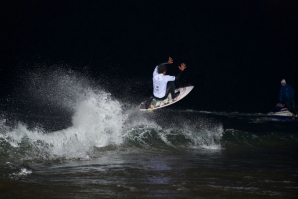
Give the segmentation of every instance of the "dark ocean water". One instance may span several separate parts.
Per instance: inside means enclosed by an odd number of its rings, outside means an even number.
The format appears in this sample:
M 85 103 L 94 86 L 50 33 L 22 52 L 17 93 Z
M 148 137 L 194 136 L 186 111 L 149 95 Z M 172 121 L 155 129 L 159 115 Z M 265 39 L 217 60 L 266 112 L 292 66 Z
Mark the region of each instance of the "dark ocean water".
M 260 113 L 241 113 L 194 111 L 179 109 L 174 110 L 174 106 L 150 113 L 138 112 L 138 103 L 129 104 L 115 98 L 105 89 L 93 87 L 84 79 L 75 76 L 58 74 L 47 78 L 34 75 L 28 81 L 27 89 L 22 90 L 31 97 L 17 98 L 35 102 L 40 109 L 33 110 L 29 108 L 21 110 L 14 109 L 2 111 L 0 121 L 0 198 L 295 198 L 298 194 L 298 166 L 297 162 L 298 148 L 297 121 L 275 121 Z
M 9 121 L 2 117 L 0 137 L 0 198 L 293 198 L 297 197 L 298 183 L 297 145 L 298 141 L 297 122 L 289 121 L 272 121 L 256 114 L 252 115 L 227 113 L 223 114 L 213 113 L 191 112 L 167 109 L 151 113 L 142 113 L 132 110 L 125 114 L 115 108 L 104 112 L 91 105 L 94 111 L 86 110 L 90 103 L 81 112 L 69 127 L 55 131 L 46 131 L 41 128 L 28 128 L 24 122 L 9 126 Z M 51 119 L 47 118 L 47 125 Z
M 280 80 L 284 78 L 297 91 L 297 45 L 297 1 L 171 1 L 136 1 L 132 2 L 124 1 L 50 1 L 0 1 L 1 44 L 0 52 L 0 199 L 19 198 L 194 198 L 202 199 L 207 198 L 298 198 L 298 121 L 280 121 L 267 118 L 265 114 L 277 103 Z M 140 113 L 136 107 L 152 93 L 152 73 L 156 64 L 167 61 L 169 55 L 174 58 L 174 64 L 168 67 L 168 75 L 177 75 L 180 62 L 185 62 L 187 66 L 179 81 L 180 85 L 192 83 L 195 87 L 189 95 L 175 105 L 150 113 Z

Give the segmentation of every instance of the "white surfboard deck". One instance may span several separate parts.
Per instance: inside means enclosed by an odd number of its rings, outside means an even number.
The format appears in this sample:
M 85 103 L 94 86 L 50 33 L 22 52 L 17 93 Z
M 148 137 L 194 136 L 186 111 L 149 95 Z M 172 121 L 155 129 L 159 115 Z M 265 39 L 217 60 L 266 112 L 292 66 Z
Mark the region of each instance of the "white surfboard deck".
M 175 103 L 179 101 L 185 97 L 186 95 L 190 93 L 190 91 L 195 87 L 193 86 L 188 86 L 184 87 L 178 88 L 180 92 L 180 93 L 173 101 L 171 98 L 171 94 L 170 94 L 167 96 L 169 97 L 164 100 L 157 100 L 156 106 L 151 106 L 153 105 L 152 102 L 150 103 L 149 108 L 142 108 L 142 105 L 145 105 L 143 104 L 147 102 L 145 101 L 140 104 L 140 111 L 150 111 L 166 107 Z M 165 101 L 167 100 L 168 100 L 166 104 Z

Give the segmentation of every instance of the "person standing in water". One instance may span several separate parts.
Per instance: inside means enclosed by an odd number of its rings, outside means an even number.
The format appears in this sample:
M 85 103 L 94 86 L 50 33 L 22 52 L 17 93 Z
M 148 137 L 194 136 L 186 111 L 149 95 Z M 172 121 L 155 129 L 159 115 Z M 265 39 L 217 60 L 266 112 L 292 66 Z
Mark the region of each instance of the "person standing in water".
M 297 114 L 296 106 L 294 98 L 295 92 L 293 88 L 290 85 L 286 84 L 286 83 L 285 79 L 282 79 L 281 84 L 282 86 L 279 93 L 279 99 L 280 103 L 282 103 L 286 104 L 287 108 L 292 114 L 292 119 L 295 120 L 295 117 Z

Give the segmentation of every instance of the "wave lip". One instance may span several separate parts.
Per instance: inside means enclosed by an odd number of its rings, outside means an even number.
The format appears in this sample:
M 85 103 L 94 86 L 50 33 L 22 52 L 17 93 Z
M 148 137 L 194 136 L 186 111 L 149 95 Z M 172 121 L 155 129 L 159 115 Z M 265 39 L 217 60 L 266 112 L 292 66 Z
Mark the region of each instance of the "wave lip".
M 0 134 L 0 138 L 6 141 L 14 149 L 20 148 L 18 153 L 22 153 L 26 150 L 27 155 L 33 154 L 39 150 L 38 154 L 42 156 L 46 156 L 70 158 L 86 158 L 94 146 L 101 147 L 114 144 L 119 145 L 122 141 L 122 131 L 123 123 L 126 116 L 122 112 L 121 106 L 119 102 L 114 100 L 114 101 L 110 99 L 108 94 L 103 92 L 97 94 L 90 90 L 87 94 L 86 99 L 78 103 L 77 104 L 76 110 L 72 120 L 73 125 L 66 129 L 58 131 L 45 133 L 40 129 L 29 130 L 25 124 L 19 123 L 17 127 L 2 134 Z
M 167 149 L 198 149 L 203 148 L 213 150 L 221 149 L 220 141 L 223 134 L 223 129 L 221 125 L 216 126 L 207 128 L 207 127 L 200 129 L 195 128 L 196 125 L 191 126 L 187 125 L 189 128 L 174 127 L 168 128 L 164 128 L 155 124 L 150 126 L 146 125 L 146 126 L 142 125 L 136 126 L 126 132 L 126 137 L 125 145 L 132 147 L 143 148 L 152 150 Z
M 4 156 L 8 157 L 7 161 L 14 159 L 69 159 L 76 158 L 89 159 L 99 151 L 109 151 L 115 153 L 120 152 L 119 148 L 129 151 L 136 149 L 143 149 L 147 150 L 164 148 L 171 149 L 186 149 L 193 148 L 220 149 L 220 140 L 223 133 L 223 129 L 222 125 L 209 123 L 194 118 L 195 122 L 187 122 L 186 118 L 177 112 L 173 117 L 158 116 L 156 113 L 154 117 L 143 115 L 134 109 L 129 114 L 125 113 L 122 103 L 112 97 L 110 93 L 105 91 L 97 86 L 92 86 L 93 83 L 87 77 L 71 72 L 61 70 L 55 71 L 45 71 L 43 70 L 39 73 L 33 73 L 26 80 L 27 91 L 32 100 L 42 106 L 48 106 L 52 109 L 57 109 L 62 110 L 71 114 L 71 123 L 69 127 L 62 130 L 46 132 L 41 128 L 30 128 L 25 124 L 20 122 L 13 128 L 6 126 L 4 122 L 0 123 L 0 148 Z M 162 125 L 156 123 L 160 121 L 168 125 Z M 164 122 L 164 118 L 170 120 Z

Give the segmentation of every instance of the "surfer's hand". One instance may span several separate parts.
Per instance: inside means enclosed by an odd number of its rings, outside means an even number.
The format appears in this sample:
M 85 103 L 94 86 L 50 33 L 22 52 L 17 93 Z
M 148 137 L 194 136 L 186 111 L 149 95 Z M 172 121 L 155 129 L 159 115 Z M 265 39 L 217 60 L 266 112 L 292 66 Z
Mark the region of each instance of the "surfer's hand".
M 184 71 L 186 67 L 186 64 L 185 63 L 181 63 L 181 64 L 182 65 L 178 66 L 179 70 Z
M 170 56 L 167 63 L 170 64 L 174 63 L 173 62 L 173 60 Z

